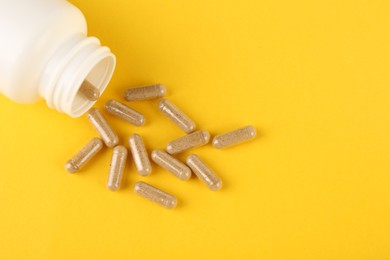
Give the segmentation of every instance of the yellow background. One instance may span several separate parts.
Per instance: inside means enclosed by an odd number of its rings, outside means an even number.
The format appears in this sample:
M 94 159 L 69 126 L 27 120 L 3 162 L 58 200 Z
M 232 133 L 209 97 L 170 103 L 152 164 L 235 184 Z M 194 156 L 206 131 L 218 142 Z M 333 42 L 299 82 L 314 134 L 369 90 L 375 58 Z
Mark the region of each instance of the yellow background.
M 121 99 L 126 87 L 162 82 L 169 88 L 168 97 L 196 121 L 199 127 L 216 134 L 252 123 L 259 131 L 258 139 L 250 143 L 223 151 L 208 146 L 194 151 L 205 159 L 220 176 L 225 185 L 221 191 L 211 192 L 198 179 L 182 182 L 156 166 L 151 177 L 139 177 L 132 162 L 127 165 L 125 186 L 120 192 L 109 192 L 105 186 L 110 157 L 108 148 L 82 171 L 74 175 L 64 172 L 64 162 L 96 134 L 85 118 L 72 119 L 47 108 L 44 102 L 32 105 L 17 105 L 1 95 L 0 132 L 0 259 L 177 259 L 181 257 L 187 259 L 390 259 L 390 166 L 390 79 L 389 75 L 390 47 L 390 2 L 361 0 L 301 1 L 208 1 L 140 0 L 123 1 L 72 0 L 86 14 L 90 35 L 95 35 L 117 55 L 118 64 L 114 78 L 97 106 L 101 107 L 110 98 Z M 132 107 L 144 113 L 149 121 L 145 127 L 137 128 L 109 116 L 109 120 L 118 131 L 123 142 L 133 132 L 143 134 L 148 150 L 164 147 L 168 141 L 183 134 L 156 110 L 157 101 L 133 103 Z M 144 180 L 176 195 L 180 203 L 178 208 L 168 211 L 132 193 L 134 182 Z

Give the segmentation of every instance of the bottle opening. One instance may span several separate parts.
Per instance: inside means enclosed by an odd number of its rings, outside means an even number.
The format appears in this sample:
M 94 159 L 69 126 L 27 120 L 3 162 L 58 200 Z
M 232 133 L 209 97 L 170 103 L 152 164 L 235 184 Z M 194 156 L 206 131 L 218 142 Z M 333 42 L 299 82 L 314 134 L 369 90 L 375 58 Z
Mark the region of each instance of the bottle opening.
M 115 66 L 115 57 L 111 53 L 107 53 L 107 56 L 103 58 L 96 64 L 92 67 L 88 74 L 84 77 L 80 77 L 79 80 L 74 83 L 78 85 L 75 93 L 73 98 L 70 99 L 74 101 L 72 101 L 69 114 L 73 117 L 78 117 L 86 112 L 93 106 L 96 101 L 91 101 L 84 95 L 80 91 L 80 87 L 84 84 L 82 83 L 86 81 L 93 85 L 98 91 L 102 94 L 106 88 L 112 76 Z
M 50 60 L 47 65 L 41 81 L 40 94 L 46 100 L 49 107 L 56 109 L 60 112 L 65 113 L 73 117 L 79 117 L 89 110 L 96 102 L 97 98 L 89 98 L 82 94 L 80 89 L 84 82 L 88 82 L 97 93 L 103 93 L 112 77 L 115 68 L 116 58 L 111 52 L 109 48 L 100 45 L 100 41 L 94 37 L 86 37 L 83 35 L 76 35 L 60 47 Z

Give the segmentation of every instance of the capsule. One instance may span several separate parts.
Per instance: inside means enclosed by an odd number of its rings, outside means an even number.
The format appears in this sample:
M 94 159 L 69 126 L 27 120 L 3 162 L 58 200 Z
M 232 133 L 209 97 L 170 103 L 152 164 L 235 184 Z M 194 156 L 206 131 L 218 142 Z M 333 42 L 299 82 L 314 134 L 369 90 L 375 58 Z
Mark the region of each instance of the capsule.
M 222 182 L 219 177 L 215 175 L 215 174 L 198 156 L 194 154 L 190 154 L 187 158 L 186 162 L 187 164 L 192 170 L 198 178 L 208 186 L 210 190 L 214 191 L 218 190 L 222 188 Z
M 67 162 L 65 166 L 66 170 L 70 173 L 74 173 L 81 169 L 83 167 L 101 150 L 103 146 L 103 143 L 101 139 L 97 138 L 94 138 L 91 140 L 78 152 L 68 161 Z
M 218 135 L 213 138 L 213 146 L 218 149 L 226 148 L 235 145 L 254 139 L 256 136 L 256 129 L 252 126 L 247 126 L 224 134 Z
M 166 149 L 169 154 L 175 154 L 180 153 L 189 149 L 197 147 L 204 145 L 208 143 L 210 139 L 210 135 L 208 131 L 200 130 L 198 131 L 197 131 L 177 139 L 170 142 L 168 144 Z
M 177 204 L 177 200 L 174 196 L 163 191 L 155 187 L 144 182 L 137 182 L 134 188 L 134 192 L 141 196 L 146 198 L 166 208 L 170 209 L 175 208 Z
M 145 123 L 145 119 L 143 115 L 137 111 L 136 111 L 122 103 L 112 99 L 106 102 L 105 108 L 108 113 L 117 117 L 134 125 L 139 126 L 143 125 Z
M 156 85 L 144 86 L 145 87 L 130 88 L 125 91 L 125 99 L 128 101 L 149 100 L 163 97 L 166 93 L 166 89 L 164 85 L 160 84 L 154 84 Z
M 190 133 L 194 131 L 196 127 L 195 123 L 186 115 L 178 108 L 169 101 L 165 99 L 159 101 L 158 107 L 161 112 L 163 113 L 174 123 L 181 129 L 186 133 Z
M 191 176 L 191 169 L 187 166 L 181 162 L 164 151 L 159 149 L 158 150 L 154 150 L 151 155 L 152 160 L 157 164 L 168 171 L 172 173 L 173 175 L 182 180 L 188 180 Z
M 132 134 L 129 139 L 129 143 L 134 162 L 136 166 L 137 170 L 141 176 L 146 176 L 150 175 L 152 171 L 152 167 L 149 158 L 148 154 L 143 141 L 140 135 L 136 134 Z
M 128 153 L 126 148 L 122 145 L 118 145 L 113 149 L 108 178 L 107 185 L 108 189 L 112 190 L 110 191 L 115 191 L 119 189 L 120 187 L 123 176 L 123 174 L 125 167 Z
M 87 80 L 84 80 L 82 84 L 79 89 L 79 93 L 86 98 L 91 101 L 97 101 L 100 96 L 100 92 L 98 88 L 97 88 L 91 83 Z
M 88 118 L 89 120 L 100 135 L 107 147 L 111 148 L 119 144 L 119 138 L 118 136 L 110 126 L 107 121 L 98 109 L 94 108 L 93 108 L 89 110 L 88 114 Z

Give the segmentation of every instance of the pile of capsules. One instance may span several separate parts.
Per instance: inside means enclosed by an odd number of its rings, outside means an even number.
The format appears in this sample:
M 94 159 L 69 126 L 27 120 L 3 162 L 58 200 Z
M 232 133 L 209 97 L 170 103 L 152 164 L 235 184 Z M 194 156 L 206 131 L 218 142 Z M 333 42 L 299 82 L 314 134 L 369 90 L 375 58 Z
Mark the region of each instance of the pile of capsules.
M 192 172 L 213 191 L 221 189 L 222 181 L 204 162 L 198 155 L 190 154 L 186 159 L 186 164 L 180 161 L 173 156 L 187 150 L 208 144 L 210 140 L 209 131 L 201 130 L 196 131 L 196 124 L 176 106 L 166 99 L 161 99 L 158 104 L 158 109 L 175 124 L 187 134 L 168 143 L 165 151 L 161 149 L 152 150 L 150 158 L 158 165 L 168 171 L 181 180 L 188 180 L 191 176 Z M 107 184 L 108 189 L 116 192 L 120 187 L 128 155 L 128 150 L 124 145 L 120 145 L 118 136 L 98 109 L 93 107 L 88 113 L 88 119 L 99 134 L 101 138 L 94 138 L 89 142 L 67 162 L 65 167 L 68 172 L 75 173 L 91 160 L 103 147 L 103 142 L 108 148 L 113 148 Z M 137 170 L 141 176 L 147 176 L 151 174 L 152 168 L 148 153 L 141 136 L 133 133 L 129 138 L 129 146 Z M 212 143 L 214 147 L 219 149 L 229 147 L 255 138 L 257 132 L 253 126 L 248 126 L 223 134 L 214 137 Z M 134 187 L 135 193 L 167 208 L 174 208 L 177 204 L 176 197 L 144 182 L 137 182 Z M 110 114 L 136 126 L 142 126 L 146 121 L 142 114 L 122 103 L 111 99 L 105 105 L 105 110 Z M 167 89 L 161 84 L 127 89 L 125 93 L 125 99 L 129 101 L 150 100 L 164 97 Z M 96 100 L 101 93 L 86 80 L 80 88 L 80 93 L 90 100 Z

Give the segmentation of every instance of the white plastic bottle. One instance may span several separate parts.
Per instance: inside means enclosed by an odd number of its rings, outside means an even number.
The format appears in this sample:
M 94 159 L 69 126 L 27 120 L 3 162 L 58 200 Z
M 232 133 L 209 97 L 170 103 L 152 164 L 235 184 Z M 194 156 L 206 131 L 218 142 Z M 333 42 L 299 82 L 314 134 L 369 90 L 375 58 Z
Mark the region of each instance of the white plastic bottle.
M 102 47 L 98 39 L 94 37 L 87 37 L 87 27 L 85 19 L 81 11 L 65 0 L 0 0 L 0 93 L 19 103 L 32 103 L 44 98 L 48 106 L 73 117 L 78 117 L 85 113 L 94 103 L 77 92 L 84 80 L 87 80 L 102 92 L 103 92 L 111 78 L 115 67 L 115 57 L 107 47 Z

